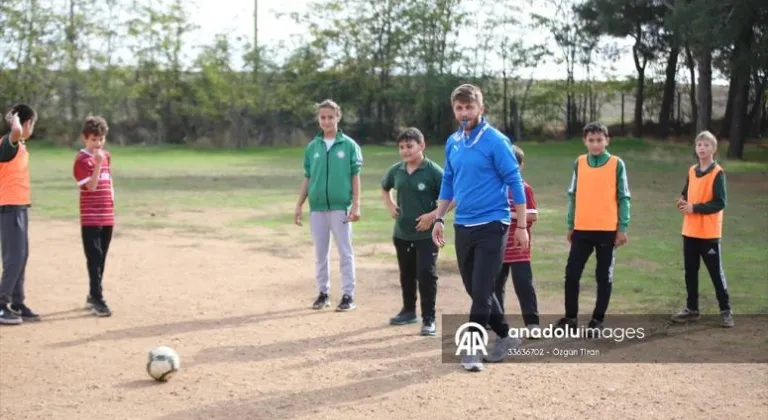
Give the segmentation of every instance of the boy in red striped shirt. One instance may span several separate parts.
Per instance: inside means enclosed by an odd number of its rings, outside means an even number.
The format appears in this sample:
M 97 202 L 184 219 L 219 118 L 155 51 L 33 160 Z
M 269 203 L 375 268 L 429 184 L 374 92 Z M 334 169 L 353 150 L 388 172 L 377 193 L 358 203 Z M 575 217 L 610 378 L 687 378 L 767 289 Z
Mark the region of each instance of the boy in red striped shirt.
M 111 312 L 104 299 L 102 289 L 102 282 L 106 259 L 113 232 L 114 220 L 114 192 L 110 167 L 111 155 L 104 150 L 108 126 L 104 118 L 97 116 L 88 116 L 82 126 L 81 137 L 85 147 L 78 152 L 74 164 L 74 176 L 80 191 L 80 213 L 81 233 L 89 277 L 89 294 L 85 304 L 99 317 L 110 316 Z
M 507 279 L 511 273 L 514 289 L 517 296 L 522 313 L 524 322 L 530 333 L 539 327 L 539 318 L 537 306 L 537 298 L 533 283 L 533 277 L 531 265 L 531 254 L 530 247 L 524 248 L 517 246 L 511 236 L 515 232 L 517 221 L 514 202 L 510 191 L 509 198 L 510 207 L 512 211 L 510 231 L 510 236 L 507 242 L 502 266 L 495 283 L 495 292 L 503 313 L 507 313 L 504 309 L 505 290 Z M 524 190 L 526 201 L 526 216 L 528 237 L 531 238 L 531 227 L 537 219 L 537 207 L 532 187 L 527 182 L 523 181 Z M 524 152 L 518 147 L 513 145 L 513 150 L 521 172 L 524 166 Z M 539 338 L 537 336 L 529 338 Z

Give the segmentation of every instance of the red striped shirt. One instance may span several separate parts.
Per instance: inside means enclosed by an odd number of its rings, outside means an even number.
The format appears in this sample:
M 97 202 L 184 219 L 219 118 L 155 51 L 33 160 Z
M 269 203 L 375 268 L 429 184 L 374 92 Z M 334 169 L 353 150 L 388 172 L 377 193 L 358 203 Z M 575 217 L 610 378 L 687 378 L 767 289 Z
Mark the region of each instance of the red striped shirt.
M 99 174 L 94 174 L 95 161 L 92 154 L 83 149 L 77 154 L 74 164 L 74 177 L 79 188 L 80 198 L 79 202 L 80 212 L 80 221 L 82 226 L 114 226 L 115 222 L 114 211 L 114 192 L 110 167 L 111 155 L 104 150 L 105 157 L 102 162 Z M 85 184 L 90 181 L 93 175 L 100 177 L 95 191 L 88 191 Z
M 511 192 L 509 195 L 509 201 L 513 219 L 509 231 L 509 235 L 504 257 L 504 263 L 521 262 L 527 262 L 531 261 L 531 247 L 524 249 L 518 246 L 514 246 L 514 234 L 517 227 L 513 198 Z M 526 200 L 526 215 L 538 214 L 537 207 L 532 187 L 524 181 L 524 189 Z M 527 231 L 532 244 L 531 228 L 533 222 L 527 222 Z

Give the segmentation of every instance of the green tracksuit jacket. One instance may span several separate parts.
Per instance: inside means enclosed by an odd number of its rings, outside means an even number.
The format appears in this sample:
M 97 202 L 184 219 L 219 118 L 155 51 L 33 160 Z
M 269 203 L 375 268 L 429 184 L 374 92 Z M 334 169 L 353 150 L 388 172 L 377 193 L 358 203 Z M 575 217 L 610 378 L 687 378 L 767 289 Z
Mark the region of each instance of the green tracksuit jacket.
M 361 148 L 354 140 L 339 130 L 332 144 L 329 149 L 324 141 L 322 132 L 318 133 L 307 146 L 304 153 L 304 176 L 309 179 L 308 190 L 308 198 L 311 211 L 348 210 L 352 203 L 352 177 L 360 174 L 363 162 Z

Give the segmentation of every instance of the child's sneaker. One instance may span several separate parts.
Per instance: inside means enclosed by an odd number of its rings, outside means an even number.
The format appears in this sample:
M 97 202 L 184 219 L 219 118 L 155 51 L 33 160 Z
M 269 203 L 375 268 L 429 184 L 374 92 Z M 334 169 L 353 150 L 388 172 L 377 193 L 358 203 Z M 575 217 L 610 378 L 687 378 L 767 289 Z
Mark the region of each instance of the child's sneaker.
M 721 326 L 724 327 L 729 328 L 734 326 L 735 324 L 732 313 L 729 309 L 725 311 L 721 311 L 722 320 L 721 321 Z
M 390 325 L 401 325 L 412 324 L 420 321 L 415 312 L 403 309 L 395 316 L 390 319 Z
M 533 340 L 538 340 L 542 338 L 541 335 L 542 332 L 540 326 L 537 324 L 530 324 L 525 326 L 528 332 L 528 339 Z
M 435 336 L 436 334 L 436 324 L 434 320 L 430 319 L 425 319 L 421 328 L 421 332 L 420 332 L 422 336 Z
M 591 319 L 588 324 L 585 332 L 586 338 L 594 339 L 601 338 L 602 336 L 603 322 L 596 319 Z
M 9 305 L 3 304 L 0 307 L 0 324 L 5 325 L 15 325 L 22 324 L 23 321 L 21 317 L 20 317 L 8 308 Z
M 108 317 L 112 315 L 112 313 L 106 303 L 106 302 L 101 301 L 103 302 L 97 302 L 92 306 L 91 311 L 93 314 L 99 317 Z
M 330 307 L 330 299 L 328 294 L 324 293 L 320 293 L 317 298 L 314 302 L 312 306 L 313 309 L 321 309 L 326 307 Z
M 689 322 L 696 321 L 700 318 L 700 314 L 698 310 L 694 311 L 686 308 L 681 311 L 671 316 L 670 321 L 678 323 L 684 323 Z
M 8 304 L 8 309 L 18 316 L 22 318 L 23 321 L 40 321 L 40 316 L 32 311 L 31 309 L 24 304 Z
M 342 299 L 339 305 L 337 306 L 336 311 L 348 311 L 356 309 L 356 305 L 352 296 L 346 294 L 344 295 L 343 295 Z
M 577 331 L 577 319 L 564 317 L 559 319 L 557 323 L 554 328 L 555 331 L 561 331 L 565 332 L 567 328 L 571 332 Z

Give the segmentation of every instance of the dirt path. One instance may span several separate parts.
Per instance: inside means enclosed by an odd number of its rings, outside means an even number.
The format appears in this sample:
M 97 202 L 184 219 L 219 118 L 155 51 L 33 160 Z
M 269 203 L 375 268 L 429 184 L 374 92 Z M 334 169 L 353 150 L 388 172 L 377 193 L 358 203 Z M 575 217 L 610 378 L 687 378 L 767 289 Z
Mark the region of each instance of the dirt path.
M 112 318 L 98 319 L 81 310 L 88 287 L 77 225 L 35 220 L 31 224 L 31 253 L 28 269 L 28 303 L 45 317 L 44 322 L 0 329 L 0 418 L 4 420 L 58 420 L 104 418 L 112 420 L 275 419 L 452 419 L 473 416 L 486 419 L 759 419 L 768 414 L 768 368 L 764 365 L 507 364 L 488 366 L 485 372 L 470 375 L 455 365 L 441 364 L 439 337 L 424 338 L 416 335 L 419 326 L 389 327 L 386 320 L 399 308 L 399 289 L 395 265 L 362 256 L 358 261 L 358 311 L 343 314 L 307 309 L 315 294 L 310 242 L 295 245 L 283 259 L 279 249 L 255 251 L 268 248 L 201 236 L 181 236 L 162 230 L 121 232 L 110 251 L 104 293 L 115 313 Z M 151 382 L 143 369 L 147 350 L 162 344 L 174 347 L 182 358 L 182 371 L 166 385 Z M 439 281 L 438 313 L 463 313 L 469 302 L 455 274 L 445 274 Z M 339 290 L 336 257 L 332 253 L 334 293 Z M 559 308 L 559 302 L 547 302 L 550 308 Z

